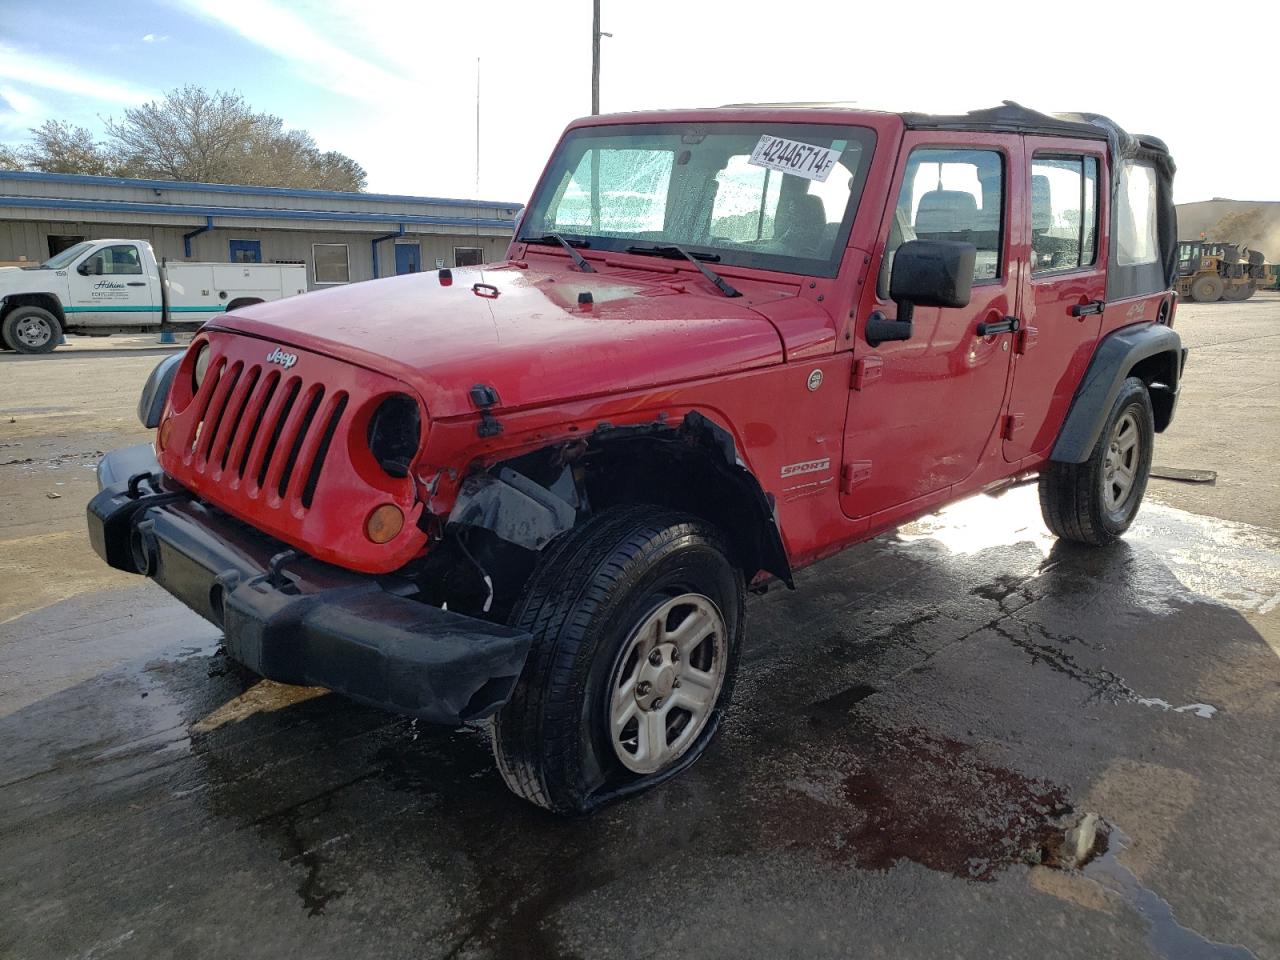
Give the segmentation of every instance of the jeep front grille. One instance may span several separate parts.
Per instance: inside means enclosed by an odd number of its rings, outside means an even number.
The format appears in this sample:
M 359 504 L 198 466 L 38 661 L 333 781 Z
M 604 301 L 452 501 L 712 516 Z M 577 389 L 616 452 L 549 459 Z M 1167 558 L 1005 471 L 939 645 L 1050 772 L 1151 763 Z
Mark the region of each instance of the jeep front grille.
M 412 387 L 394 377 L 329 356 L 290 346 L 287 353 L 265 340 L 218 329 L 200 333 L 196 345 L 207 340 L 212 355 L 200 387 L 193 391 L 191 359 L 180 366 L 160 428 L 159 460 L 163 470 L 206 502 L 317 559 L 373 574 L 397 570 L 426 547 L 426 531 L 416 523 L 423 510 L 415 475 L 390 475 L 373 456 L 366 438 L 371 415 L 389 396 L 414 395 Z M 364 518 L 386 503 L 398 506 L 406 519 L 401 533 L 387 543 L 373 543 L 364 533 Z
M 286 505 L 295 510 L 310 509 L 327 453 L 349 397 L 344 390 L 328 390 L 322 382 L 307 382 L 299 375 L 223 357 L 214 362 L 192 404 L 193 440 L 183 457 L 184 465 L 197 474 L 254 499 L 263 499 L 272 506 Z

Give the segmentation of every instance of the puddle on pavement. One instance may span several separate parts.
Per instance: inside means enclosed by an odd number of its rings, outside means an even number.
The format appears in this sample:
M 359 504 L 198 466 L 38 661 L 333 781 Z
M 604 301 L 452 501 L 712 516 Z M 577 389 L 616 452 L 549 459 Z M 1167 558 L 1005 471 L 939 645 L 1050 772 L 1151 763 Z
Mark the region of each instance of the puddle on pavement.
M 1083 874 L 1111 893 L 1119 897 L 1142 918 L 1148 929 L 1147 942 L 1154 954 L 1162 960 L 1257 960 L 1256 955 L 1245 947 L 1212 941 L 1178 923 L 1168 902 L 1140 882 L 1134 873 L 1119 860 L 1119 855 L 1129 846 L 1129 837 L 1112 825 L 1104 847 L 1094 859 L 1083 867 Z
M 863 869 L 886 870 L 902 859 L 967 879 L 990 881 L 1006 865 L 1038 862 L 1062 832 L 1061 821 L 1073 811 L 1064 788 L 985 761 L 971 745 L 919 729 L 874 731 L 852 760 L 853 771 L 825 772 L 788 784 L 788 795 L 775 825 L 788 848 L 818 850 Z M 809 808 L 797 812 L 796 803 Z
M 1132 584 L 1144 606 L 1156 613 L 1170 613 L 1179 593 L 1223 604 L 1244 612 L 1265 614 L 1280 606 L 1280 538 L 1262 528 L 1193 513 L 1147 501 L 1123 541 L 1131 549 L 1156 556 L 1160 560 L 1161 576 L 1152 576 L 1141 570 L 1131 572 Z M 899 543 L 908 545 L 932 540 L 954 555 L 973 555 L 985 550 L 1027 543 L 1048 560 L 1057 542 L 1040 520 L 1037 489 L 1032 485 L 1010 490 L 996 497 L 978 495 L 958 502 L 938 512 L 900 528 L 894 536 Z

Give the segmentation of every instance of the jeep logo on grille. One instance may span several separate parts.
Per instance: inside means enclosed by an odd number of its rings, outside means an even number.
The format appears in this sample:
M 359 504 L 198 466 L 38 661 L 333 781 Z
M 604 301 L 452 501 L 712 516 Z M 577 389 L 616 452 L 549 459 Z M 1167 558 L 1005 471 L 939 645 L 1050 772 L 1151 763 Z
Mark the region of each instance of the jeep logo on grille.
M 268 363 L 273 363 L 280 364 L 283 368 L 288 369 L 295 365 L 298 359 L 297 355 L 284 352 L 277 346 L 266 358 Z

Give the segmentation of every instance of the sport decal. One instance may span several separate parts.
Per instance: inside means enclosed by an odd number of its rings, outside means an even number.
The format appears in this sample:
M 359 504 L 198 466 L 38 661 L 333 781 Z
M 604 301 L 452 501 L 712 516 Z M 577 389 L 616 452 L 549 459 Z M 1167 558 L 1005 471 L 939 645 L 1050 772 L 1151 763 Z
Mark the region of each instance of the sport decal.
M 781 478 L 787 478 L 804 474 L 822 472 L 830 469 L 831 461 L 830 457 L 821 459 L 786 465 L 781 468 Z

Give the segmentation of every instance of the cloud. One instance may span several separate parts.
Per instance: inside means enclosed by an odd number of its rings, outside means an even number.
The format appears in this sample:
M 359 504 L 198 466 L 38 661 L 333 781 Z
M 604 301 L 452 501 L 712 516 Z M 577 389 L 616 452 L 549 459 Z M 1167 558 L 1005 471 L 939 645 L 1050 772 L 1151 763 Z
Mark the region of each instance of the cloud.
M 0 80 L 7 80 L 25 87 L 35 87 L 117 105 L 134 105 L 154 99 L 154 94 L 126 82 L 90 73 L 79 67 L 70 66 L 56 60 L 0 44 Z M 12 95 L 6 94 L 6 98 L 17 110 L 22 108 Z
M 398 77 L 377 64 L 358 57 L 313 29 L 306 20 L 291 10 L 271 0 L 184 0 L 184 6 L 192 12 L 227 28 L 252 43 L 270 51 L 291 64 L 308 80 L 339 94 L 376 103 Z
M 147 43 L 161 43 L 166 42 L 170 39 L 170 35 L 159 35 L 152 33 L 148 33 L 141 38 L 142 42 Z

